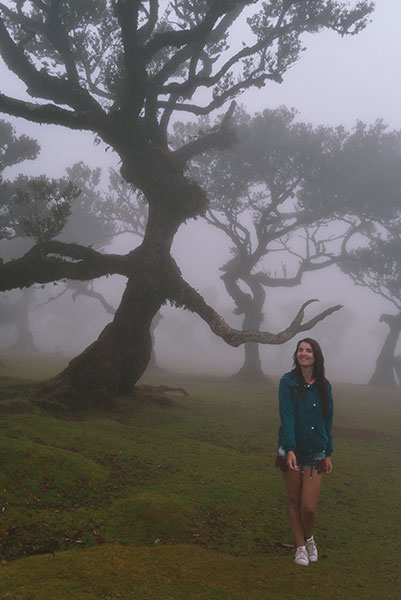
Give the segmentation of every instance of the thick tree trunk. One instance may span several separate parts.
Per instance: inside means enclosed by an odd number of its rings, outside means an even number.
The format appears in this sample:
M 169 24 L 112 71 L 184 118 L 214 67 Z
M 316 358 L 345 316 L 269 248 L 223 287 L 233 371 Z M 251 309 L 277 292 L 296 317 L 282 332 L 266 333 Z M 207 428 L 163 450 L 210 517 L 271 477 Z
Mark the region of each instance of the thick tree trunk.
M 17 333 L 17 339 L 15 343 L 9 349 L 13 351 L 24 352 L 37 352 L 38 348 L 36 347 L 34 342 L 32 333 L 30 329 L 29 320 L 28 315 L 24 315 L 22 319 L 15 322 Z
M 17 338 L 14 344 L 8 350 L 20 352 L 37 352 L 38 350 L 34 343 L 33 336 L 30 327 L 30 320 L 29 320 L 32 296 L 33 294 L 32 289 L 22 290 L 22 295 L 16 300 L 12 302 L 2 304 L 0 308 L 0 322 L 7 324 L 14 324 L 16 328 L 16 332 Z
M 394 377 L 394 358 L 397 345 L 401 330 L 401 313 L 398 315 L 382 314 L 379 320 L 386 323 L 389 326 L 390 330 L 382 349 L 378 357 L 375 370 L 369 382 L 369 385 L 380 387 L 398 387 Z
M 139 185 L 146 195 L 149 205 L 148 220 L 143 242 L 132 254 L 128 269 L 130 274 L 125 292 L 113 320 L 103 331 L 97 340 L 78 356 L 71 361 L 67 368 L 44 386 L 54 400 L 76 407 L 94 406 L 104 408 L 112 406 L 114 397 L 119 394 L 129 394 L 145 370 L 151 357 L 152 343 L 150 328 L 154 317 L 168 296 L 177 275 L 176 267 L 170 255 L 172 241 L 178 228 L 186 219 L 200 215 L 206 206 L 206 196 L 199 186 L 183 176 L 182 170 L 170 153 L 151 146 L 145 153 L 147 146 L 142 144 L 142 153 L 138 150 L 125 161 L 122 171 L 126 180 Z
M 137 380 L 141 377 L 147 366 L 151 355 L 151 341 L 150 328 L 151 322 L 164 300 L 157 278 L 150 277 L 147 272 L 143 275 L 137 274 L 134 279 L 129 280 L 120 305 L 112 322 L 105 327 L 98 339 L 79 355 L 72 360 L 64 371 L 45 384 L 44 389 L 50 391 L 53 399 L 78 407 L 93 406 L 103 408 L 111 407 L 115 396 L 119 394 L 129 394 Z
M 245 356 L 243 364 L 239 371 L 232 376 L 236 380 L 252 384 L 271 384 L 271 380 L 267 376 L 262 370 L 258 343 L 246 343 L 244 348 L 245 352 Z
M 258 274 L 251 274 L 252 264 L 248 264 L 246 257 L 238 253 L 224 267 L 225 273 L 221 277 L 228 293 L 233 299 L 237 307 L 235 313 L 244 315 L 242 327 L 243 331 L 259 331 L 261 325 L 263 321 L 263 310 L 265 299 L 265 291 L 259 280 Z M 239 371 L 232 375 L 233 379 L 246 383 L 257 384 L 267 384 L 271 383 L 270 379 L 266 376 L 262 369 L 259 350 L 259 344 L 254 342 L 249 342 L 244 344 L 244 361 L 242 366 Z M 244 292 L 238 284 L 240 280 L 248 286 L 250 293 Z
M 270 384 L 271 380 L 266 376 L 262 369 L 260 357 L 259 344 L 252 342 L 244 344 L 244 361 L 242 366 L 239 371 L 232 376 L 236 380 L 252 384 Z M 252 298 L 248 296 L 247 301 L 243 302 L 244 318 L 242 327 L 243 331 L 252 330 L 258 331 L 263 321 L 263 307 L 265 296 L 262 287 L 258 294 L 254 294 Z
M 399 388 L 400 386 L 401 388 L 401 356 L 399 355 L 398 355 L 394 357 L 394 369 L 397 379 Z

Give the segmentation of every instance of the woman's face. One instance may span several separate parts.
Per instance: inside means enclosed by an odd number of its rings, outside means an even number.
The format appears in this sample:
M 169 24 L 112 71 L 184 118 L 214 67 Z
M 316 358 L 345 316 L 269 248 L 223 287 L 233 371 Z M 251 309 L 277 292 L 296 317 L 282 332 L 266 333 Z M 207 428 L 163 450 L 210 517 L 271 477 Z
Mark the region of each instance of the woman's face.
M 297 352 L 297 361 L 301 367 L 309 367 L 313 366 L 315 361 L 312 347 L 309 343 L 305 342 L 301 342 L 298 347 Z

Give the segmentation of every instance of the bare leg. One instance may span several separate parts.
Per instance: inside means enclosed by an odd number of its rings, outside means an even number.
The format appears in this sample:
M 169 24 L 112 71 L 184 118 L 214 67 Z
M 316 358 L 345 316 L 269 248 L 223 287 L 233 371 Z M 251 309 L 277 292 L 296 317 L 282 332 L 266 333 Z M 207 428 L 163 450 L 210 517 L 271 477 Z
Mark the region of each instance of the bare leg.
M 301 471 L 290 471 L 282 472 L 287 490 L 289 502 L 289 518 L 291 527 L 295 540 L 295 544 L 297 547 L 305 545 L 304 534 L 304 529 L 302 521 L 301 505 L 302 501 L 302 475 Z
M 301 494 L 301 517 L 303 528 L 303 533 L 306 540 L 313 535 L 313 529 L 314 527 L 321 484 L 323 475 L 321 472 L 319 475 L 316 469 L 312 469 L 312 479 L 310 478 L 311 472 L 310 467 L 305 467 L 302 473 Z

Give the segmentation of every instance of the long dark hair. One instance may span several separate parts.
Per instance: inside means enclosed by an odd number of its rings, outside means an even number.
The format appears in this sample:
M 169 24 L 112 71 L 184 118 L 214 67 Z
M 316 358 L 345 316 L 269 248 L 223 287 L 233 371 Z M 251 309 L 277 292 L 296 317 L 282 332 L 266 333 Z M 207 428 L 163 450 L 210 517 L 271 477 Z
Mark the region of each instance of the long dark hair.
M 300 344 L 304 342 L 309 344 L 312 348 L 314 359 L 313 372 L 313 376 L 316 382 L 318 393 L 320 399 L 322 411 L 325 419 L 327 419 L 328 412 L 329 398 L 328 386 L 330 385 L 325 376 L 324 357 L 320 346 L 318 342 L 311 338 L 305 338 L 298 341 L 293 357 L 294 371 L 297 378 L 299 394 L 302 398 L 305 387 L 305 383 L 301 367 L 297 359 L 297 354 Z

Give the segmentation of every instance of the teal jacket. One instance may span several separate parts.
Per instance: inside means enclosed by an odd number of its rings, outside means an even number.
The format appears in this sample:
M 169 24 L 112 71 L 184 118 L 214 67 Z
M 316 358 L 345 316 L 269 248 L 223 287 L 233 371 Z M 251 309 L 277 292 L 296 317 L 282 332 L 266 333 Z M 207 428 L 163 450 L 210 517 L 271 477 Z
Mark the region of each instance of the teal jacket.
M 316 383 L 305 385 L 304 393 L 299 396 L 297 379 L 294 372 L 290 372 L 283 375 L 280 381 L 279 390 L 279 409 L 281 421 L 279 432 L 279 443 L 287 452 L 291 450 L 298 454 L 306 456 L 324 451 L 328 457 L 333 453 L 332 433 L 333 413 L 333 400 L 331 387 L 328 383 L 329 399 L 327 422 L 324 417 L 322 411 Z

